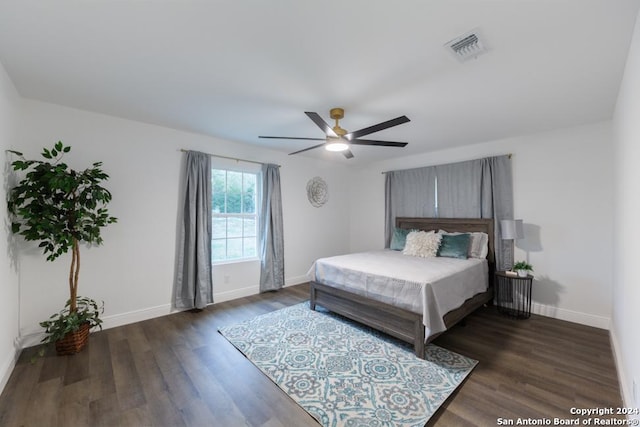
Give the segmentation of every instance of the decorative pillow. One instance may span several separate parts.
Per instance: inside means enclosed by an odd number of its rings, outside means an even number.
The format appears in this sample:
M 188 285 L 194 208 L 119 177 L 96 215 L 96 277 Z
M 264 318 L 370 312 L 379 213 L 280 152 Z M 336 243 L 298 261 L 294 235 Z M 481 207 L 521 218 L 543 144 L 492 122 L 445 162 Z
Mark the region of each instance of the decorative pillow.
M 404 249 L 407 235 L 414 230 L 395 228 L 392 237 L 390 245 L 390 249 L 399 251 Z
M 469 247 L 469 251 L 468 256 L 472 258 L 478 258 L 483 259 L 487 257 L 488 253 L 488 234 L 483 232 L 474 232 L 470 233 L 471 237 L 471 241 Z
M 412 231 L 407 236 L 406 243 L 402 254 L 421 257 L 435 257 L 439 248 L 442 235 L 434 232 L 434 231 L 427 232 L 423 231 Z
M 439 230 L 438 233 L 445 234 L 455 235 L 464 234 L 470 234 L 470 241 L 468 255 L 467 253 L 468 258 L 476 258 L 483 259 L 487 257 L 488 253 L 488 237 L 487 233 L 481 232 L 462 233 L 454 232 L 450 233 L 444 230 Z
M 463 259 L 467 259 L 468 255 L 470 239 L 470 235 L 466 233 L 461 234 L 443 234 L 440 246 L 437 252 L 437 256 L 442 257 L 447 257 Z

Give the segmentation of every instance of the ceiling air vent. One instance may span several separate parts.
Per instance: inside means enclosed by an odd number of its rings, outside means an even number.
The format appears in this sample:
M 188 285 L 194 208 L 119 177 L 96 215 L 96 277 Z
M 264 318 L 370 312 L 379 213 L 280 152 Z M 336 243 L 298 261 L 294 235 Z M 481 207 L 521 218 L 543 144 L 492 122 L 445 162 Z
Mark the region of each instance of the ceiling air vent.
M 459 61 L 463 62 L 476 57 L 487 52 L 487 49 L 481 40 L 477 30 L 474 30 L 452 40 L 445 44 L 445 46 Z

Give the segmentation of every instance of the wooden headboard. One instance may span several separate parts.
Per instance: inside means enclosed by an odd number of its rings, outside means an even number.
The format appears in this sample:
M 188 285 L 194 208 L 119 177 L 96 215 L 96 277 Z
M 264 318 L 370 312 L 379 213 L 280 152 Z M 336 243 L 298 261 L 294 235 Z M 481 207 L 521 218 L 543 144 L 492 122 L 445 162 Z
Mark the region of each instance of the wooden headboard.
M 433 230 L 437 232 L 439 230 L 445 230 L 448 232 L 483 232 L 488 234 L 488 253 L 487 258 L 492 269 L 491 272 L 495 266 L 494 225 L 494 220 L 490 218 L 422 218 L 396 217 L 396 227 L 403 229 L 415 229 L 427 231 Z

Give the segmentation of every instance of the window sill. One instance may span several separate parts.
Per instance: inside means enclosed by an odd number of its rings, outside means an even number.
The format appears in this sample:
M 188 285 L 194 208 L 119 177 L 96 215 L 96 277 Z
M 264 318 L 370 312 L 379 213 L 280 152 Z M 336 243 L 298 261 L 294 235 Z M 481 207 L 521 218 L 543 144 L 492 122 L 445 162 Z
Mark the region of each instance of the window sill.
M 247 258 L 230 260 L 218 261 L 212 262 L 213 267 L 214 266 L 230 264 L 244 263 L 255 262 L 260 262 L 260 258 L 256 257 L 252 258 Z

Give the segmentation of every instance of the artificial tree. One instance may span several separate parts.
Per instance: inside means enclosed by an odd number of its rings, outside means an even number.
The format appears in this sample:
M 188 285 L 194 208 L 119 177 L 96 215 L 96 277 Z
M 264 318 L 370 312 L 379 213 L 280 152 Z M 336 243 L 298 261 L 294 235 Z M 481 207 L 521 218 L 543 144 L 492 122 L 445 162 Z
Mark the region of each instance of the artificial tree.
M 41 324 L 45 329 L 45 337 L 42 342 L 55 342 L 70 332 L 76 331 L 82 323 L 88 323 L 92 326 L 101 326 L 98 306 L 93 300 L 78 296 L 78 283 L 80 268 L 80 243 L 102 244 L 101 228 L 117 221 L 115 217 L 110 216 L 106 206 L 112 199 L 111 193 L 100 184 L 110 177 L 101 169 L 102 163 L 98 161 L 83 171 L 72 170 L 62 159 L 72 148 L 58 141 L 52 149 L 43 149 L 41 155 L 45 160 L 26 160 L 21 152 L 8 150 L 21 158 L 11 163 L 14 171 L 27 171 L 24 177 L 9 193 L 8 208 L 12 216 L 12 231 L 30 241 L 39 241 L 47 261 L 52 261 L 71 250 L 71 262 L 68 279 L 69 291 L 69 299 L 63 310 Z

